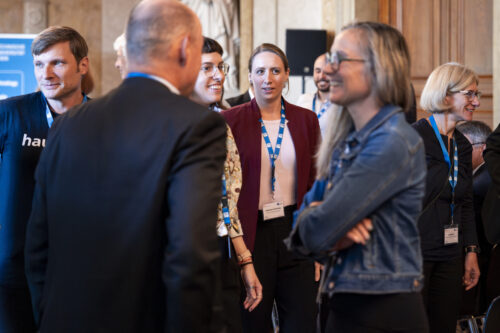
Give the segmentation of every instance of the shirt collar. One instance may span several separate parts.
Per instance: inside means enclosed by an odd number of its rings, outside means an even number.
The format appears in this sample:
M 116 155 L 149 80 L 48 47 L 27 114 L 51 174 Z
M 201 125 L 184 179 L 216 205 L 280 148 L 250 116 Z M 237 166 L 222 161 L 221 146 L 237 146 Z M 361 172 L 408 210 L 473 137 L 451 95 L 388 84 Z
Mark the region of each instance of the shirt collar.
M 171 83 L 167 80 L 158 76 L 146 73 L 140 72 L 131 72 L 129 73 L 128 73 L 126 78 L 137 77 L 142 77 L 151 79 L 159 82 L 165 86 L 173 93 L 177 95 L 180 95 L 180 91 Z
M 155 80 L 161 83 L 167 87 L 171 92 L 177 95 L 180 95 L 180 91 L 171 83 L 167 80 L 163 78 L 153 75 L 149 75 L 150 78 Z
M 473 175 L 485 164 L 484 160 L 482 163 L 473 170 Z

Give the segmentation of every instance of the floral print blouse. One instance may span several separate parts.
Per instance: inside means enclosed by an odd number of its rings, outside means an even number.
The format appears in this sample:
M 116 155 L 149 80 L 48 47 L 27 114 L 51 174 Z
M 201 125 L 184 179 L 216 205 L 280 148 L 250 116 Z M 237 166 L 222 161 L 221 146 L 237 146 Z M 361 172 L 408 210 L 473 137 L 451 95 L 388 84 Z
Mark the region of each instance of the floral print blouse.
M 228 202 L 228 206 L 231 223 L 228 229 L 225 225 L 222 214 L 222 202 L 218 204 L 217 234 L 220 236 L 224 236 L 228 233 L 230 238 L 238 237 L 243 235 L 242 229 L 238 214 L 237 204 L 242 184 L 242 176 L 240 158 L 238 151 L 231 129 L 227 125 L 227 136 L 226 143 L 227 155 L 224 164 L 224 173 L 226 181 L 226 186 Z

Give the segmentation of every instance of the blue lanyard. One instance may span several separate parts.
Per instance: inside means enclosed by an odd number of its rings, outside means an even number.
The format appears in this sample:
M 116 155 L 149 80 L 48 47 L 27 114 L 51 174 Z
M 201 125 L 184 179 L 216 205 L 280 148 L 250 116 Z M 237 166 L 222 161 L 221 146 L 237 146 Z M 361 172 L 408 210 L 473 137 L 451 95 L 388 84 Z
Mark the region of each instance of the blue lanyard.
M 54 120 L 52 114 L 50 110 L 49 105 L 45 97 L 44 97 L 46 105 L 46 116 L 49 129 L 52 125 Z M 86 103 L 88 99 L 86 95 L 84 93 L 83 97 L 84 96 L 81 104 Z
M 222 213 L 224 222 L 227 228 L 229 228 L 231 224 L 230 218 L 228 205 L 227 188 L 225 175 L 223 173 L 222 178 L 222 200 L 221 198 L 222 204 Z
M 226 179 L 224 173 L 222 176 L 222 197 L 221 201 L 222 207 L 222 212 L 223 220 L 225 225 L 228 230 L 229 231 L 231 224 L 229 210 L 228 203 L 227 190 Z M 230 238 L 228 234 L 228 248 L 229 258 L 231 258 L 231 249 Z
M 259 119 L 261 125 L 261 129 L 263 137 L 265 141 L 269 156 L 271 165 L 271 189 L 274 196 L 275 188 L 275 180 L 276 182 L 275 173 L 275 162 L 279 155 L 284 133 L 286 119 L 285 116 L 285 109 L 283 99 L 281 105 L 281 116 L 278 135 L 276 144 L 274 152 L 267 132 L 262 118 Z
M 449 181 L 452 191 L 452 200 L 450 205 L 451 209 L 451 224 L 453 224 L 454 207 L 455 189 L 456 185 L 458 181 L 458 150 L 455 138 L 453 140 L 454 154 L 453 173 L 450 172 Z M 451 163 L 449 155 L 439 132 L 437 125 L 433 116 L 432 115 L 429 119 L 435 134 L 440 144 L 443 154 L 445 160 L 449 168 L 451 168 Z
M 327 108 L 330 106 L 330 102 L 327 101 L 327 102 L 323 104 L 322 108 L 317 113 L 317 118 L 320 119 L 322 115 L 326 112 Z M 314 112 L 316 112 L 316 108 L 317 92 L 314 96 L 313 100 L 313 104 L 312 107 Z

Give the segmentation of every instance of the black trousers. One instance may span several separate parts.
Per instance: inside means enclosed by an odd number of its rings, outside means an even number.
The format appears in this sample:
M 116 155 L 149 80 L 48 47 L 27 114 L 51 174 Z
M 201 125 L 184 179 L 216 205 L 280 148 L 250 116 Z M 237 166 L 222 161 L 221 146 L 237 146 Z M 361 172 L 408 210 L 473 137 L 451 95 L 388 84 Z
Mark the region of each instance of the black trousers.
M 232 245 L 228 243 L 229 236 L 219 237 L 219 245 L 221 253 L 220 269 L 221 277 L 216 286 L 216 300 L 214 306 L 214 314 L 212 322 L 211 332 L 218 333 L 238 333 L 242 332 L 242 326 L 240 306 L 241 283 L 240 269 L 237 263 L 236 254 Z M 228 256 L 231 252 L 231 257 Z
M 480 275 L 478 283 L 475 287 L 465 292 L 465 288 L 462 288 L 462 298 L 460 310 L 459 315 L 460 317 L 467 316 L 478 316 L 484 314 L 487 310 L 489 304 L 487 300 L 486 287 L 487 289 L 486 281 L 487 281 L 489 265 L 490 261 L 490 257 L 489 253 L 482 253 L 478 257 L 478 263 L 480 271 Z
M 487 279 L 486 284 L 486 299 L 488 307 L 495 297 L 500 296 L 500 245 L 497 244 L 492 250 L 490 254 L 490 260 Z
M 429 321 L 430 333 L 455 333 L 458 318 L 462 295 L 462 279 L 464 271 L 464 263 L 462 257 L 448 261 L 436 262 L 424 261 L 424 286 L 422 293 Z
M 12 288 L 0 286 L 0 333 L 32 333 L 36 331 L 33 315 L 30 294 L 28 288 Z
M 428 329 L 424 306 L 420 293 L 403 293 L 379 295 L 344 293 L 336 293 L 330 300 L 330 312 L 327 323 L 326 332 L 333 333 L 385 333 L 389 332 L 412 333 L 427 333 Z
M 304 333 L 315 332 L 315 318 L 318 310 L 315 301 L 317 285 L 314 281 L 314 262 L 307 259 L 298 258 L 286 249 L 283 240 L 290 233 L 293 218 L 292 216 L 295 206 L 285 207 L 285 217 L 264 221 L 260 211 L 253 254 L 254 266 L 258 277 L 263 287 L 263 300 L 251 313 L 243 309 L 243 332 L 268 333 L 271 327 L 271 316 L 273 303 L 276 299 L 279 317 L 280 333 L 287 333 L 291 332 Z

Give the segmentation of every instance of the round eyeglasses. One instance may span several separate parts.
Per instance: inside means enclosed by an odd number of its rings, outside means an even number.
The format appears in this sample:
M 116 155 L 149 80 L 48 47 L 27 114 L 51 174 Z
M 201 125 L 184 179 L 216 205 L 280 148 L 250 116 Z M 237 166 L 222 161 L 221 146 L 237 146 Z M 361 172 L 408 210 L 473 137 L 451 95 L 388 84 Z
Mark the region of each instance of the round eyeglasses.
M 466 96 L 469 100 L 473 100 L 476 96 L 478 100 L 481 98 L 482 94 L 482 92 L 480 91 L 466 90 L 462 90 L 458 92 Z
M 364 59 L 349 58 L 344 56 L 338 52 L 327 52 L 325 55 L 326 59 L 326 63 L 327 65 L 331 65 L 332 69 L 337 70 L 340 66 L 341 63 L 345 61 L 356 62 L 366 62 L 366 60 Z
M 216 70 L 225 75 L 227 75 L 230 66 L 226 63 L 222 63 L 218 65 L 213 64 L 209 63 L 203 63 L 200 69 L 201 73 L 202 72 L 208 77 L 213 76 Z

